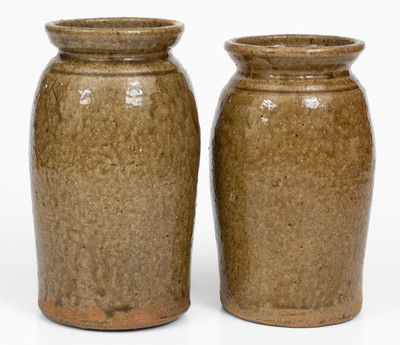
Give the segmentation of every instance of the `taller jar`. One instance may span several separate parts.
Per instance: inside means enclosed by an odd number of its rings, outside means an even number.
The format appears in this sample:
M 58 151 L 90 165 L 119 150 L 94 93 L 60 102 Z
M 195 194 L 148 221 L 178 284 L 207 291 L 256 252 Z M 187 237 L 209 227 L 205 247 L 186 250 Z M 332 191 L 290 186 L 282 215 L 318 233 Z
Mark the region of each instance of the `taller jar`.
M 52 43 L 59 48 L 59 55 L 52 60 L 42 75 L 33 110 L 31 138 L 31 178 L 39 280 L 39 305 L 44 314 L 54 321 L 82 328 L 101 329 L 131 329 L 159 325 L 175 319 L 189 308 L 189 270 L 199 156 L 199 127 L 195 102 L 191 88 L 182 68 L 169 52 L 183 31 L 183 24 L 169 20 L 133 18 L 109 18 L 60 21 L 47 24 L 46 29 Z
M 362 299 L 362 272 L 372 192 L 375 160 L 371 125 L 363 89 L 348 69 L 363 49 L 364 45 L 361 41 L 342 37 L 297 35 L 278 35 L 240 38 L 228 41 L 225 46 L 239 69 L 222 93 L 213 131 L 212 149 L 213 189 L 216 229 L 219 250 L 222 304 L 228 312 L 245 319 L 266 324 L 297 327 L 310 327 L 342 322 L 351 319 L 360 311 Z

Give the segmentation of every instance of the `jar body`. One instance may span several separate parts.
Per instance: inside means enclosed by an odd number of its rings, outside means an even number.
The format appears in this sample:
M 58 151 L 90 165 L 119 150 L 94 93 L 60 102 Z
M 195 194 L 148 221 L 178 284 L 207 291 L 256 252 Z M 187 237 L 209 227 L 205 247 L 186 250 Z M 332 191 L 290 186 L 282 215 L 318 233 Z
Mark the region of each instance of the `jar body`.
M 131 329 L 158 325 L 175 319 L 189 307 L 189 269 L 199 155 L 199 129 L 195 101 L 189 84 L 178 63 L 170 58 L 138 61 L 88 61 L 72 58 L 57 57 L 49 65 L 42 77 L 34 107 L 31 137 L 31 176 L 39 277 L 39 306 L 46 316 L 55 321 L 78 327 L 98 329 Z
M 374 159 L 373 137 L 366 102 L 357 81 L 346 71 L 333 77 L 297 78 L 269 78 L 244 75 L 239 72 L 232 79 L 222 94 L 215 124 L 212 143 L 213 187 L 217 241 L 219 249 L 222 304 L 227 311 L 242 318 L 257 322 L 280 326 L 307 327 L 343 322 L 355 316 L 361 308 L 362 294 L 362 271 L 373 183 Z

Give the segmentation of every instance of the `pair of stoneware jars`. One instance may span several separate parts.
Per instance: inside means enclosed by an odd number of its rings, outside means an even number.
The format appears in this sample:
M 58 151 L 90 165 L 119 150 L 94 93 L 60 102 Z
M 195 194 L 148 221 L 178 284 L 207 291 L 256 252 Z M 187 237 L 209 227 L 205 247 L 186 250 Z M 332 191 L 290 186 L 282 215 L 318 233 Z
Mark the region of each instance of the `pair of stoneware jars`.
M 53 321 L 81 328 L 115 330 L 140 328 L 158 325 L 174 320 L 189 308 L 189 272 L 200 147 L 199 125 L 193 92 L 182 68 L 169 52 L 183 31 L 183 24 L 172 20 L 133 18 L 111 18 L 60 21 L 47 24 L 46 29 L 52 42 L 61 52 L 50 63 L 42 75 L 34 106 L 31 130 L 31 164 L 32 192 L 39 275 L 39 307 Z M 265 324 L 298 327 L 320 326 L 349 320 L 360 311 L 362 298 L 362 269 L 372 192 L 374 165 L 373 137 L 366 103 L 361 86 L 348 70 L 365 45 L 360 40 L 332 36 L 279 35 L 240 38 L 228 41 L 225 47 L 239 68 L 221 95 L 212 136 L 212 186 L 221 280 L 221 302 L 227 311 L 241 318 Z

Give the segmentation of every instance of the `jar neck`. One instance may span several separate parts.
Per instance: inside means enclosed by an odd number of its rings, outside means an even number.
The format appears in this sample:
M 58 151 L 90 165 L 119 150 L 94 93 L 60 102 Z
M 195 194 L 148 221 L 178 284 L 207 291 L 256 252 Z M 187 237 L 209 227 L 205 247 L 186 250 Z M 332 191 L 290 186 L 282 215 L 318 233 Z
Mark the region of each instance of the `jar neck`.
M 303 57 L 283 56 L 268 56 L 270 55 L 261 56 L 237 54 L 230 52 L 232 58 L 237 66 L 239 72 L 245 75 L 260 75 L 278 78 L 330 78 L 338 76 L 348 75 L 352 63 L 356 58 L 355 54 L 349 54 L 345 56 L 307 56 Z
M 332 70 L 328 69 L 324 70 L 306 69 L 295 70 L 287 69 L 281 69 L 279 70 L 267 68 L 265 66 L 243 65 L 237 65 L 238 73 L 246 77 L 254 78 L 271 79 L 297 79 L 301 80 L 330 79 L 347 77 L 351 74 L 349 69 L 337 70 Z
M 283 77 L 296 77 L 300 78 L 315 77 L 329 78 L 336 75 L 349 74 L 349 69 L 364 48 L 364 42 L 355 39 L 333 36 L 303 35 L 273 35 L 271 36 L 256 36 L 233 39 L 226 42 L 225 47 L 231 57 L 242 74 L 252 75 L 256 74 L 268 76 Z
M 86 61 L 139 61 L 141 62 L 155 60 L 166 60 L 170 57 L 169 51 L 165 50 L 160 51 L 142 52 L 78 52 L 71 52 L 63 50 L 59 50 L 59 55 L 61 59 L 83 60 Z

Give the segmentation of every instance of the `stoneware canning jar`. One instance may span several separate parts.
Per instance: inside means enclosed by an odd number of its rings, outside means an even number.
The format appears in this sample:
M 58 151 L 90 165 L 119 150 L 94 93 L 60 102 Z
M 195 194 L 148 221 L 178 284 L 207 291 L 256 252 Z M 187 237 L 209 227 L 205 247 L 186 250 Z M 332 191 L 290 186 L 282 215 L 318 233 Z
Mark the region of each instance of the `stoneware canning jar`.
M 224 46 L 239 68 L 221 95 L 212 136 L 212 183 L 215 206 L 216 233 L 219 249 L 222 305 L 227 311 L 237 316 L 251 321 L 273 325 L 297 327 L 312 327 L 342 322 L 351 319 L 360 311 L 362 300 L 362 273 L 375 165 L 373 137 L 364 91 L 349 69 L 364 47 L 364 43 L 358 40 L 340 37 L 304 35 L 279 35 L 275 36 L 245 37 L 228 41 Z
M 136 18 L 102 18 L 52 22 L 45 26 L 52 43 L 59 48 L 59 55 L 52 60 L 42 75 L 34 105 L 31 132 L 31 174 L 34 220 L 37 249 L 39 285 L 39 307 L 45 315 L 54 321 L 81 328 L 100 329 L 134 329 L 162 324 L 175 319 L 189 308 L 189 270 L 199 156 L 199 128 L 195 102 L 190 85 L 180 65 L 169 52 L 184 30 L 181 23 L 169 20 Z

